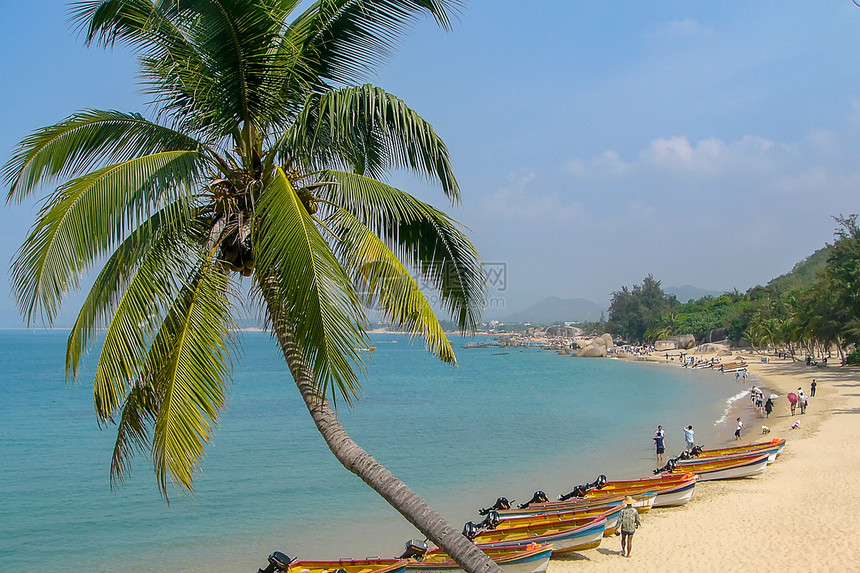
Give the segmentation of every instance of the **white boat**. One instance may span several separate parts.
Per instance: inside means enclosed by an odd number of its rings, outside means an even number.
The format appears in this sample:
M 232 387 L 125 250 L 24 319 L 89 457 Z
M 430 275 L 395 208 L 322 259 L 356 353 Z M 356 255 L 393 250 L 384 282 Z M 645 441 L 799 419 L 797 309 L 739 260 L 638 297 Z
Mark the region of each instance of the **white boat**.
M 653 507 L 673 507 L 687 504 L 692 498 L 697 480 L 694 480 L 689 483 L 679 484 L 678 487 L 668 489 L 665 491 L 660 491 L 653 501 Z
M 676 466 L 675 472 L 692 472 L 699 476 L 699 481 L 706 481 L 722 479 L 732 479 L 757 475 L 764 472 L 768 464 L 768 453 L 761 453 L 752 455 L 735 457 L 719 460 L 712 458 L 701 462 Z

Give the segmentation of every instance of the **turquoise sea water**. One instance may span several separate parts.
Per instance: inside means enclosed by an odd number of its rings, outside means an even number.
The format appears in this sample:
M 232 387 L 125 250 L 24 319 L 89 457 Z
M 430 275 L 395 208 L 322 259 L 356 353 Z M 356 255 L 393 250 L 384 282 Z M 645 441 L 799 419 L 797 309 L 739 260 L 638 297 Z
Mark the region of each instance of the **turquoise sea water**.
M 255 572 L 275 549 L 303 558 L 395 556 L 406 539 L 420 535 L 360 480 L 341 467 L 319 437 L 268 334 L 242 333 L 243 356 L 236 361 L 229 406 L 209 448 L 193 497 L 174 496 L 170 507 L 160 498 L 148 458 L 137 457 L 134 477 L 116 492 L 110 492 L 108 471 L 115 435 L 113 428 L 99 429 L 92 407 L 91 380 L 94 356 L 87 363 L 79 385 L 65 386 L 64 359 L 66 331 L 0 331 L 3 373 L 0 379 L 0 570 L 4 572 L 34 572 L 57 567 L 67 571 Z M 465 339 L 453 339 L 460 367 L 443 366 L 403 335 L 378 335 L 362 397 L 354 409 L 339 408 L 343 423 L 354 439 L 458 526 L 478 518 L 476 511 L 502 495 L 524 502 L 539 488 L 554 497 L 603 473 L 612 478 L 644 477 L 655 467 L 651 437 L 658 423 L 666 428 L 668 454 L 683 449 L 682 425 L 694 424 L 698 443 L 722 443 L 732 430 L 714 422 L 723 416 L 728 401 L 742 390 L 731 375 L 615 360 L 577 359 L 537 349 L 462 349 Z

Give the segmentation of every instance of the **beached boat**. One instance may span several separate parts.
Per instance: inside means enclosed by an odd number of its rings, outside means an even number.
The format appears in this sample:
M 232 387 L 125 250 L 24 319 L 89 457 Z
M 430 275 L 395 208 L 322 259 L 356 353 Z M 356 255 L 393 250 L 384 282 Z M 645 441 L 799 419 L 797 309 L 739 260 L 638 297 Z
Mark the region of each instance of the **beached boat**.
M 508 547 L 485 547 L 481 549 L 501 568 L 504 573 L 542 573 L 546 571 L 553 548 L 553 544 L 545 544 L 532 543 Z M 461 567 L 440 549 L 432 549 L 419 559 L 410 559 L 406 565 L 406 573 L 464 573 Z
M 609 505 L 590 506 L 555 512 L 551 512 L 529 515 L 517 515 L 501 517 L 495 526 L 494 530 L 509 529 L 525 526 L 551 524 L 562 525 L 566 523 L 572 526 L 579 525 L 589 520 L 602 516 L 606 518 L 607 522 L 604 532 L 604 536 L 609 536 L 616 532 L 621 511 L 624 506 L 622 502 L 617 502 Z
M 751 455 L 756 454 L 766 454 L 768 457 L 768 464 L 773 463 L 781 449 L 779 445 L 769 446 L 742 450 L 720 454 L 707 455 L 701 454 L 698 456 L 682 460 L 677 460 L 677 466 L 680 468 L 688 466 L 695 463 L 699 463 L 711 460 L 722 460 Z
M 746 362 L 742 361 L 735 361 L 722 364 L 719 368 L 719 370 L 725 373 L 737 372 L 738 371 L 746 370 L 748 366 Z
M 605 516 L 592 518 L 586 518 L 581 525 L 571 526 L 568 522 L 563 523 L 525 526 L 499 530 L 488 530 L 482 531 L 475 536 L 473 540 L 480 548 L 508 547 L 530 542 L 539 543 L 553 543 L 553 555 L 567 552 L 584 550 L 598 547 L 603 537 L 607 521 Z
M 691 500 L 698 477 L 692 471 L 684 474 L 676 474 L 664 475 L 659 477 L 630 480 L 614 480 L 606 481 L 600 489 L 591 490 L 585 494 L 585 499 L 607 494 L 630 495 L 657 489 L 657 494 L 653 502 L 653 507 L 666 507 L 684 505 Z
M 702 461 L 691 460 L 683 465 L 676 465 L 674 469 L 666 468 L 661 468 L 663 472 L 668 474 L 691 472 L 697 474 L 701 481 L 707 481 L 721 479 L 732 479 L 756 475 L 764 472 L 768 462 L 768 457 L 767 453 L 728 457 L 723 459 L 715 458 L 709 458 Z
M 545 513 L 559 512 L 590 507 L 622 503 L 627 494 L 622 494 L 611 492 L 606 493 L 597 492 L 592 496 L 577 498 L 571 498 L 564 501 L 558 501 L 538 503 L 530 503 L 526 508 L 514 508 L 498 510 L 498 514 L 503 518 L 514 515 L 535 515 Z M 641 513 L 645 513 L 651 509 L 658 493 L 657 488 L 647 491 L 637 492 L 629 494 L 634 500 L 633 506 Z
M 288 562 L 286 570 L 290 573 L 328 573 L 341 570 L 347 573 L 403 573 L 407 567 L 408 561 L 404 559 L 367 558 L 369 559 L 347 559 L 327 561 L 305 560 Z M 268 560 L 272 561 L 271 555 Z
M 697 456 L 691 459 L 695 460 L 707 458 L 736 455 L 740 454 L 744 455 L 767 452 L 769 456 L 768 463 L 772 463 L 783 450 L 787 440 L 783 438 L 775 438 L 768 442 L 762 442 L 737 446 L 716 449 L 700 450 Z

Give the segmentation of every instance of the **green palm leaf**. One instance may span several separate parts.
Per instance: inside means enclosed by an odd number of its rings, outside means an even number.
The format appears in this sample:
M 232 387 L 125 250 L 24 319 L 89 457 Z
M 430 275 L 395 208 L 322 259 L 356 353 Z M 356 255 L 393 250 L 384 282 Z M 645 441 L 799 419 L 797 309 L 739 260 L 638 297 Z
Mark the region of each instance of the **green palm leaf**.
M 177 206 L 171 206 L 151 218 L 126 239 L 106 262 L 82 306 L 68 339 L 66 361 L 67 376 L 76 377 L 80 359 L 94 337 L 100 333 L 103 339 L 96 370 L 93 391 L 96 411 L 102 421 L 108 420 L 121 405 L 123 397 L 129 390 L 129 385 L 139 378 L 147 358 L 148 349 L 164 316 L 164 311 L 180 288 L 180 280 L 193 257 L 182 219 L 176 216 Z
M 234 349 L 234 324 L 228 297 L 229 278 L 210 259 L 202 263 L 197 272 L 179 294 L 169 311 L 150 349 L 147 366 L 139 380 L 153 385 L 158 403 L 152 442 L 152 456 L 160 491 L 168 499 L 167 484 L 168 480 L 182 490 L 191 491 L 194 474 L 199 468 L 204 446 L 208 442 L 225 400 L 226 382 L 231 370 L 230 356 Z
M 402 191 L 370 178 L 344 172 L 326 171 L 321 175 L 324 180 L 337 183 L 321 187 L 320 194 L 325 200 L 348 210 L 384 240 L 398 257 L 406 262 L 429 284 L 439 292 L 441 305 L 457 322 L 462 330 L 475 330 L 479 323 L 483 305 L 486 299 L 486 283 L 479 254 L 457 223 L 440 211 Z
M 288 34 L 303 46 L 303 53 L 315 64 L 316 72 L 320 77 L 339 84 L 350 84 L 358 82 L 367 77 L 389 54 L 399 38 L 422 13 L 430 15 L 445 29 L 450 29 L 450 12 L 455 11 L 461 2 L 453 0 L 317 0 L 291 24 Z
M 291 143 L 298 153 L 306 154 L 308 162 L 321 166 L 347 165 L 357 173 L 380 179 L 390 169 L 409 169 L 440 182 L 444 193 L 453 201 L 459 200 L 459 187 L 454 176 L 447 147 L 428 122 L 398 98 L 377 87 L 365 85 L 310 95 L 295 125 Z
M 138 114 L 128 114 L 116 111 L 87 110 L 75 114 L 56 124 L 39 130 L 23 140 L 11 158 L 4 167 L 4 178 L 10 187 L 6 202 L 20 202 L 41 185 L 57 178 L 74 176 L 86 172 L 99 164 L 122 163 L 134 158 L 167 151 L 195 150 L 200 148 L 199 142 L 181 133 L 148 121 Z
M 267 301 L 280 307 L 285 316 L 299 350 L 313 367 L 314 374 L 321 396 L 328 396 L 333 386 L 349 404 L 360 386 L 353 368 L 363 366 L 357 349 L 368 345 L 364 332 L 366 320 L 353 291 L 350 281 L 322 236 L 283 171 L 277 168 L 274 178 L 261 194 L 258 205 L 259 220 L 255 242 L 257 259 L 256 280 Z M 277 291 L 274 296 L 269 295 L 274 287 Z
M 132 386 L 124 402 L 121 416 L 117 428 L 117 436 L 111 460 L 110 477 L 112 489 L 125 482 L 130 475 L 132 470 L 131 465 L 135 452 L 142 452 L 151 449 L 151 432 L 157 416 L 158 403 L 153 386 L 148 383 L 140 383 Z
M 373 232 L 345 210 L 340 209 L 326 220 L 326 224 L 337 230 L 339 239 L 336 243 L 336 251 L 353 278 L 357 291 L 363 295 L 362 303 L 370 307 L 377 307 L 381 315 L 390 321 L 393 326 L 407 330 L 411 336 L 419 336 L 424 339 L 428 350 L 445 362 L 456 363 L 454 352 L 429 302 L 405 266 Z
M 40 213 L 34 228 L 15 258 L 12 276 L 13 288 L 21 310 L 30 322 L 38 310 L 49 324 L 56 315 L 63 294 L 78 286 L 79 276 L 112 246 L 121 241 L 127 233 L 145 219 L 159 202 L 167 203 L 187 197 L 180 184 L 184 181 L 194 181 L 197 177 L 199 154 L 195 151 L 177 151 L 145 156 L 97 170 L 61 186 Z

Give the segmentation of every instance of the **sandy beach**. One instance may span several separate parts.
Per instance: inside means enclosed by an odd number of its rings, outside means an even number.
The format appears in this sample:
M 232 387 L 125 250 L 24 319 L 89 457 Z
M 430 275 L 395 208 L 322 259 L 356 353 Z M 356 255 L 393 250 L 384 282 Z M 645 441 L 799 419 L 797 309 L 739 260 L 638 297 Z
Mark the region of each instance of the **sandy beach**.
M 698 484 L 691 502 L 680 508 L 656 508 L 643 516 L 643 523 L 635 535 L 630 559 L 621 555 L 619 537 L 606 538 L 599 548 L 550 562 L 548 573 L 600 572 L 607 571 L 667 572 L 685 569 L 700 572 L 736 570 L 761 572 L 810 571 L 852 571 L 860 569 L 860 539 L 853 530 L 853 513 L 860 505 L 855 493 L 860 491 L 860 458 L 855 447 L 860 441 L 860 370 L 835 366 L 825 368 L 807 367 L 801 362 L 770 359 L 765 365 L 758 354 L 745 354 L 751 373 L 760 375 L 759 385 L 780 396 L 770 420 L 760 419 L 747 400 L 740 400 L 736 416 L 741 416 L 747 429 L 740 443 L 749 443 L 777 437 L 788 438 L 783 454 L 761 476 L 735 480 L 711 481 Z M 819 383 L 815 397 L 810 397 L 806 414 L 791 416 L 786 395 L 801 386 L 807 395 L 813 378 Z M 766 424 L 773 430 L 766 437 L 761 434 L 761 424 Z M 790 431 L 791 422 L 800 419 L 802 427 Z

